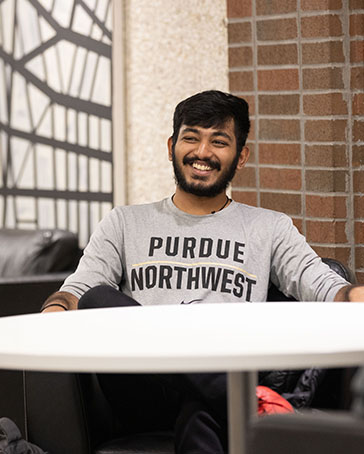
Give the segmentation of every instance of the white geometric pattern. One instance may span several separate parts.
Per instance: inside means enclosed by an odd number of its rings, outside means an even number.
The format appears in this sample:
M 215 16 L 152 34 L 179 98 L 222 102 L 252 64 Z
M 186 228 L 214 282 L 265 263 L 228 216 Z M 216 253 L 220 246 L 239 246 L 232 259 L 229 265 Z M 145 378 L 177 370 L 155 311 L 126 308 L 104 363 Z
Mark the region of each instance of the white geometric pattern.
M 81 245 L 86 243 L 96 224 L 112 206 L 111 88 L 112 0 L 0 0 L 0 227 L 19 228 L 57 227 L 70 229 L 79 233 Z

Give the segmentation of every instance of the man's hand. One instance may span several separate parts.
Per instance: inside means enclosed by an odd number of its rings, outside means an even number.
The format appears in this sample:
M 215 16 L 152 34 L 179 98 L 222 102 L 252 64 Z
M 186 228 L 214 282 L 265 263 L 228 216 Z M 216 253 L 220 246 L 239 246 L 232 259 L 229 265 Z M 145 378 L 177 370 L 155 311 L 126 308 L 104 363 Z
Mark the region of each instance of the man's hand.
M 42 313 L 55 312 L 63 312 L 67 310 L 62 303 L 63 302 L 58 303 L 61 305 L 57 306 L 55 305 L 56 301 L 51 305 L 42 310 Z
M 41 311 L 43 313 L 65 311 L 70 310 L 74 310 L 78 308 L 78 298 L 72 294 L 68 292 L 56 292 L 49 297 L 42 306 Z
M 336 302 L 364 302 L 364 285 L 347 285 L 349 286 L 342 287 L 337 293 L 334 300 Z

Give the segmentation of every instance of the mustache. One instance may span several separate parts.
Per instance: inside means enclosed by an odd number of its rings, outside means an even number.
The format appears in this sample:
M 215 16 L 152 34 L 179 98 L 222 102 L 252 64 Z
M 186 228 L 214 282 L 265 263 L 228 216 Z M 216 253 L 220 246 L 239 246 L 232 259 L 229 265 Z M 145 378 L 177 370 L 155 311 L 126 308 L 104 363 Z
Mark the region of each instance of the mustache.
M 205 163 L 208 166 L 213 169 L 220 170 L 221 168 L 221 166 L 219 162 L 214 160 L 208 159 L 199 159 L 195 157 L 189 156 L 185 156 L 183 159 L 183 164 L 186 165 L 191 165 L 195 162 L 197 161 Z

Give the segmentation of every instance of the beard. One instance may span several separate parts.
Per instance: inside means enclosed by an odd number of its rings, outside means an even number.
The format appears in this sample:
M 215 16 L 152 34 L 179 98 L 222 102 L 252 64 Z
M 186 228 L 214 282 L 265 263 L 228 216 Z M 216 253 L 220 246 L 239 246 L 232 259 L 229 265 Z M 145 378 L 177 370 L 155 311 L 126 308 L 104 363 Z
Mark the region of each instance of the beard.
M 185 192 L 201 197 L 214 197 L 226 190 L 229 184 L 235 175 L 239 158 L 238 153 L 235 157 L 231 165 L 222 172 L 216 182 L 209 185 L 202 183 L 207 179 L 204 177 L 199 177 L 193 182 L 188 182 L 184 175 L 182 166 L 177 163 L 174 150 L 173 149 L 172 160 L 176 184 Z M 221 165 L 216 161 L 207 159 L 202 161 L 207 165 L 213 169 L 220 171 Z M 185 156 L 183 160 L 183 165 L 188 165 L 193 163 L 196 159 Z

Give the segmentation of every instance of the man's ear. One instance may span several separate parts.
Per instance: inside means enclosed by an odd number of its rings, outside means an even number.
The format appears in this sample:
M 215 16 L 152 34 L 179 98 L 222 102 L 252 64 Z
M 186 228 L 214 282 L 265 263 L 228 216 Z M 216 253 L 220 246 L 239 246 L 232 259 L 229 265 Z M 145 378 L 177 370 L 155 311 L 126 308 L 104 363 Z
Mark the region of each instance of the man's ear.
M 238 170 L 242 169 L 246 164 L 249 158 L 250 152 L 249 148 L 246 146 L 244 146 L 241 151 L 240 153 L 238 162 L 237 167 Z
M 167 142 L 168 150 L 168 157 L 171 162 L 172 160 L 172 156 L 173 152 L 172 147 L 173 149 L 173 144 L 172 137 L 169 137 Z

